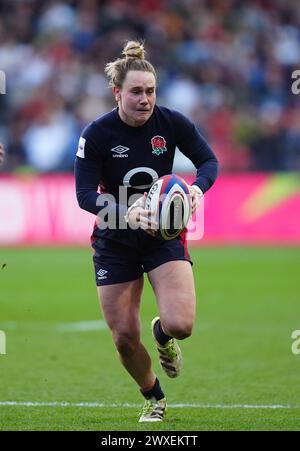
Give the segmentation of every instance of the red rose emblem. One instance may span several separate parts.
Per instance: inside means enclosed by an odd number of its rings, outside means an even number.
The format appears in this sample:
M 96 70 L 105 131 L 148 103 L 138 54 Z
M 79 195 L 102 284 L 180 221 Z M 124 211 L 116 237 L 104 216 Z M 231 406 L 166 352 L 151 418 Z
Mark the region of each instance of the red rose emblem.
M 167 151 L 166 145 L 166 141 L 163 136 L 156 135 L 151 139 L 151 143 L 153 151 L 154 154 L 159 155 Z
M 156 136 L 151 139 L 151 143 L 153 148 L 162 148 L 166 146 L 166 142 L 164 138 L 160 136 Z

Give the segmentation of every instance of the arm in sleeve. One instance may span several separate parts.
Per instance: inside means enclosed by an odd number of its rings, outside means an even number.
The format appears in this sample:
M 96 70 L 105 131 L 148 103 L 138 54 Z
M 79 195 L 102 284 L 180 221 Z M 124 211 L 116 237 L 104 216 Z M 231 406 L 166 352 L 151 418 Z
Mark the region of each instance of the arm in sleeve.
M 199 187 L 204 194 L 211 186 L 212 186 L 216 179 L 218 174 L 218 161 L 211 148 L 192 122 L 180 113 L 176 112 L 175 116 L 176 134 L 176 144 L 181 152 L 192 161 L 197 170 L 197 175 L 193 184 Z
M 96 215 L 105 207 L 110 209 L 118 216 L 124 216 L 127 210 L 126 206 L 120 205 L 112 201 L 110 197 L 104 193 L 99 193 L 98 188 L 101 180 L 103 169 L 103 163 L 100 152 L 97 150 L 96 145 L 89 133 L 87 129 L 80 138 L 74 166 L 76 191 L 77 200 L 80 207 L 85 210 Z
M 81 208 L 87 211 L 96 215 L 100 209 L 97 205 L 97 200 L 100 195 L 97 191 L 100 182 L 99 177 L 99 172 L 97 167 L 90 165 L 90 162 L 81 159 L 80 157 L 76 156 L 75 163 L 75 172 L 76 194 L 78 203 Z

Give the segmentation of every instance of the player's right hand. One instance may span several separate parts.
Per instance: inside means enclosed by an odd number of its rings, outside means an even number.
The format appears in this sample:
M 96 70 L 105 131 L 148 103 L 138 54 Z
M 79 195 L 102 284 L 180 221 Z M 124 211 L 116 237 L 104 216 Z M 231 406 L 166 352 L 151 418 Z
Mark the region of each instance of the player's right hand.
M 130 227 L 134 229 L 140 228 L 152 236 L 156 236 L 158 228 L 158 225 L 155 219 L 155 214 L 149 210 L 145 210 L 145 205 L 147 193 L 144 193 L 144 195 L 137 199 L 128 209 L 125 218 Z

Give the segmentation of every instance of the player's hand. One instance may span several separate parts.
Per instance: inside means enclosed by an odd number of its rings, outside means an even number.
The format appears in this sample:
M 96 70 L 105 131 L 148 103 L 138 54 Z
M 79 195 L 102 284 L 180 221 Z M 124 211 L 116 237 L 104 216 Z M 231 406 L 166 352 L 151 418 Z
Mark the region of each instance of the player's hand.
M 149 210 L 145 210 L 145 205 L 147 193 L 143 193 L 145 194 L 136 200 L 128 209 L 125 218 L 130 227 L 134 229 L 140 228 L 152 236 L 156 236 L 158 228 L 158 224 L 155 219 L 155 214 Z
M 192 214 L 195 212 L 198 207 L 199 207 L 201 198 L 203 195 L 203 193 L 199 187 L 195 185 L 189 185 L 189 189 L 191 198 L 191 204 Z
M 0 143 L 0 165 L 3 163 L 4 159 L 5 152 L 4 149 L 3 145 Z

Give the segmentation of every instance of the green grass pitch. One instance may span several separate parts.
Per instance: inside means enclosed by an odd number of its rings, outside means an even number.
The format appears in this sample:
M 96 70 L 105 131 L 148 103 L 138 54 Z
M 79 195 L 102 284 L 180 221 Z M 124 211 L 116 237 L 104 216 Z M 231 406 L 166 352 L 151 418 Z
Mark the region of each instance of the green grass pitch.
M 163 423 L 151 424 L 137 424 L 137 416 L 143 401 L 136 386 L 119 363 L 108 329 L 104 326 L 97 301 L 90 250 L 69 248 L 29 249 L 0 249 L 0 329 L 6 334 L 6 354 L 0 354 L 0 430 L 122 430 L 184 431 L 221 430 L 300 430 L 300 354 L 292 354 L 292 331 L 300 329 L 300 248 L 205 248 L 192 249 L 198 302 L 197 307 L 197 319 L 193 335 L 190 339 L 183 341 L 184 367 L 181 377 L 172 381 L 161 371 L 151 337 L 150 321 L 157 312 L 154 298 L 146 279 L 141 311 L 143 340 L 153 358 L 153 364 L 167 396 L 169 405 L 167 420 Z

